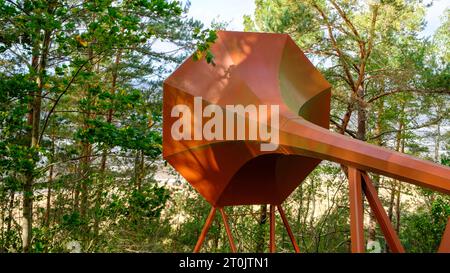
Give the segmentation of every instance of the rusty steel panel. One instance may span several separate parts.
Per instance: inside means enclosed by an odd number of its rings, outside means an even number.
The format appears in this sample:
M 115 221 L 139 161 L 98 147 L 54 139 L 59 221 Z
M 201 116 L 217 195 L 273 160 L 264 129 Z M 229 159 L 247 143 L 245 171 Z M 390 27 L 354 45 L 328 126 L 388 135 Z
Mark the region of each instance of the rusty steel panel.
M 216 212 L 216 208 L 214 207 L 212 207 L 208 216 L 205 222 L 205 224 L 200 234 L 193 252 L 197 254 L 200 250 L 208 232 L 212 224 Z
M 448 221 L 446 227 L 444 231 L 438 251 L 440 253 L 450 253 L 450 218 L 449 216 Z
M 228 219 L 228 218 L 223 208 L 220 208 L 219 210 L 221 214 L 222 218 L 225 228 L 229 242 L 232 253 L 236 253 L 237 250 L 235 245 L 234 242 L 231 230 L 229 226 Z
M 351 248 L 352 253 L 365 253 L 364 227 L 363 223 L 364 219 L 364 215 L 363 202 L 361 174 L 360 171 L 352 167 L 348 167 L 349 193 L 349 199 L 350 221 Z
M 300 250 L 295 238 L 295 237 L 291 229 L 284 211 L 281 206 L 282 205 L 278 205 L 277 207 L 281 217 L 284 225 L 289 236 L 292 244 L 294 248 L 295 253 L 300 253 Z
M 275 205 L 270 205 L 269 214 L 269 222 L 270 226 L 269 231 L 269 251 L 270 253 L 274 253 L 276 252 L 275 233 Z
M 331 132 L 328 129 L 329 123 L 331 86 L 307 58 L 287 34 L 255 33 L 220 31 L 216 42 L 212 45 L 211 50 L 215 57 L 215 67 L 203 60 L 195 61 L 190 57 L 165 80 L 163 88 L 163 156 L 214 208 L 232 205 L 263 204 L 281 204 L 290 194 L 322 160 L 329 160 L 364 171 L 374 172 L 448 194 L 450 193 L 450 168 Z M 225 111 L 227 105 L 279 106 L 279 126 L 269 130 L 277 130 L 279 134 L 278 148 L 273 151 L 261 151 L 261 143 L 267 141 L 259 137 L 255 140 L 225 140 L 187 139 L 175 140 L 171 135 L 171 127 L 179 119 L 170 115 L 173 107 L 180 104 L 185 105 L 195 114 L 194 97 L 202 97 L 200 104 L 202 109 L 208 105 L 216 105 Z M 193 117 L 191 125 L 195 127 L 195 122 L 205 122 L 210 119 L 203 117 Z M 246 116 L 245 128 L 247 133 L 250 122 Z M 222 122 L 226 122 L 224 114 Z
M 379 198 L 378 197 L 377 191 L 368 175 L 362 172 L 363 184 L 363 190 L 367 198 L 369 204 L 373 213 L 378 222 L 383 233 L 387 243 L 392 252 L 397 253 L 404 253 L 405 251 L 396 232 L 393 227 L 391 222 Z

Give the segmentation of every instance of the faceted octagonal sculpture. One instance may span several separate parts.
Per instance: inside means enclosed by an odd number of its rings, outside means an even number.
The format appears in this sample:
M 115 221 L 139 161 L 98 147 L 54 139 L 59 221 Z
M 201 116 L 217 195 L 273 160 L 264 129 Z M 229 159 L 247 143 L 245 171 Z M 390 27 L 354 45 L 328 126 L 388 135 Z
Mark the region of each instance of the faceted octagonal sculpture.
M 226 113 L 226 105 L 254 105 L 257 109 L 261 105 L 279 105 L 279 126 L 301 117 L 323 127 L 328 129 L 330 104 L 330 85 L 305 56 L 295 43 L 288 35 L 282 34 L 227 32 L 218 32 L 218 39 L 211 49 L 215 57 L 215 65 L 208 64 L 205 60 L 196 61 L 189 57 L 164 83 L 164 97 L 163 154 L 165 159 L 213 206 L 252 204 L 280 204 L 319 163 L 320 159 L 288 154 L 281 144 L 275 151 L 261 151 L 260 141 L 240 140 L 236 137 L 232 140 L 193 140 L 174 140 L 171 134 L 172 126 L 179 118 L 170 116 L 174 106 L 181 104 L 190 106 L 194 117 L 194 97 L 202 97 L 202 110 L 209 104 L 219 105 Z M 249 128 L 249 118 L 247 115 L 245 128 L 248 136 Z M 207 122 L 207 118 L 202 118 L 203 125 Z M 281 129 L 269 127 L 269 131 Z
M 197 61 L 189 58 L 164 82 L 163 137 L 163 157 L 214 207 L 251 204 L 281 204 L 288 196 L 324 158 L 359 170 L 377 173 L 449 194 L 450 190 L 450 168 L 419 159 L 328 131 L 330 107 L 330 85 L 305 56 L 288 35 L 282 34 L 227 32 L 218 32 L 218 39 L 211 49 L 215 57 L 215 65 L 207 64 L 205 60 Z M 244 111 L 234 116 L 237 105 L 246 110 L 258 110 L 256 118 Z M 270 149 L 261 149 L 268 142 L 277 143 Z M 254 135 L 256 125 L 258 130 L 265 129 Z M 231 119 L 234 126 L 228 126 Z M 188 127 L 193 130 L 186 134 Z M 223 129 L 218 125 L 227 125 Z M 213 138 L 209 133 L 214 132 Z

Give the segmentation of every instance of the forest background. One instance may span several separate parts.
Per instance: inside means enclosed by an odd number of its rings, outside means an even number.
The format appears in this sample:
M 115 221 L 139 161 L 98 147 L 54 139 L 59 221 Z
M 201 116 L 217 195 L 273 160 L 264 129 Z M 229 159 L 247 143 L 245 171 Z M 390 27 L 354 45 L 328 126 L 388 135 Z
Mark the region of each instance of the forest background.
M 210 207 L 161 157 L 162 81 L 192 52 L 203 61 L 213 62 L 214 57 L 208 50 L 216 38 L 216 30 L 234 28 L 233 23 L 219 18 L 206 25 L 191 16 L 189 1 L 178 2 L 158 0 L 121 1 L 99 0 L 80 1 L 44 0 L 28 1 L 0 0 L 0 210 L 0 252 L 188 252 L 192 251 Z M 331 129 L 341 134 L 441 164 L 450 166 L 449 88 L 450 84 L 449 47 L 450 13 L 447 5 L 434 32 L 425 35 L 427 10 L 434 8 L 432 1 L 408 0 L 357 1 L 353 0 L 254 0 L 252 13 L 242 17 L 242 25 L 245 31 L 288 33 L 333 86 Z M 302 252 L 350 252 L 350 239 L 347 180 L 340 166 L 324 161 L 285 202 L 284 208 Z M 371 175 L 386 210 L 407 252 L 435 252 L 450 214 L 450 197 L 382 176 Z M 226 208 L 239 252 L 266 252 L 268 238 L 267 205 Z M 220 221 L 215 221 L 202 250 L 212 252 L 229 252 L 225 229 Z M 367 240 L 379 242 L 382 252 L 389 251 L 374 218 L 365 204 L 365 230 Z M 288 235 L 279 222 L 277 226 L 277 251 L 292 252 Z

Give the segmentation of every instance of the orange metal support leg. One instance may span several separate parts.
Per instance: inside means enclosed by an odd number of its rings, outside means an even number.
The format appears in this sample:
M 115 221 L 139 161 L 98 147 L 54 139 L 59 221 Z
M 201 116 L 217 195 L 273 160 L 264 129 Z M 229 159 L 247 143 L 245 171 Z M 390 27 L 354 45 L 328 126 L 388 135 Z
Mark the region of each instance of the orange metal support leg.
M 446 228 L 442 237 L 442 238 L 439 249 L 438 250 L 439 253 L 450 253 L 450 218 L 449 218 L 447 223 Z
M 369 176 L 365 173 L 361 173 L 363 180 L 363 189 L 367 198 L 369 204 L 378 222 L 388 244 L 390 249 L 395 253 L 404 253 L 405 251 L 400 241 L 398 236 L 393 227 L 379 199 L 375 188 Z
M 300 251 L 296 241 L 293 233 L 290 227 L 283 209 L 282 209 L 281 205 L 277 205 L 277 207 L 283 222 L 287 231 L 294 248 L 296 253 L 299 253 Z
M 363 220 L 363 209 L 362 190 L 361 175 L 360 171 L 352 167 L 348 167 L 349 190 L 350 212 L 351 251 L 354 253 L 364 253 L 365 251 L 364 237 Z
M 276 249 L 275 244 L 275 207 L 274 205 L 270 205 L 270 236 L 269 249 L 270 253 L 275 253 Z
M 231 231 L 229 226 L 227 217 L 223 208 L 219 208 L 219 210 L 221 214 L 224 224 L 228 238 L 232 252 L 235 253 L 236 253 L 236 249 L 232 235 Z
M 214 207 L 212 207 L 201 233 L 194 249 L 194 253 L 198 253 L 205 239 L 209 229 L 213 221 L 214 215 L 215 217 L 216 208 Z

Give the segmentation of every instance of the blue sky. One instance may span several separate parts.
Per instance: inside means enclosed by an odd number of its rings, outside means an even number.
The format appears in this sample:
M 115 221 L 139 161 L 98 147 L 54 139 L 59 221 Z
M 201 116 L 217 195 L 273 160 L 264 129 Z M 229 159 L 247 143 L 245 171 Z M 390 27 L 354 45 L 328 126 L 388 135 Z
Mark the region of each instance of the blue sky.
M 221 21 L 229 22 L 228 30 L 243 30 L 243 15 L 252 15 L 255 8 L 254 0 L 190 0 L 191 4 L 189 15 L 203 22 L 208 27 L 213 19 L 217 19 Z M 435 0 L 432 7 L 428 9 L 426 18 L 427 26 L 423 34 L 427 36 L 433 34 L 436 29 L 440 24 L 441 17 L 446 9 L 450 7 L 450 1 L 446 0 Z

